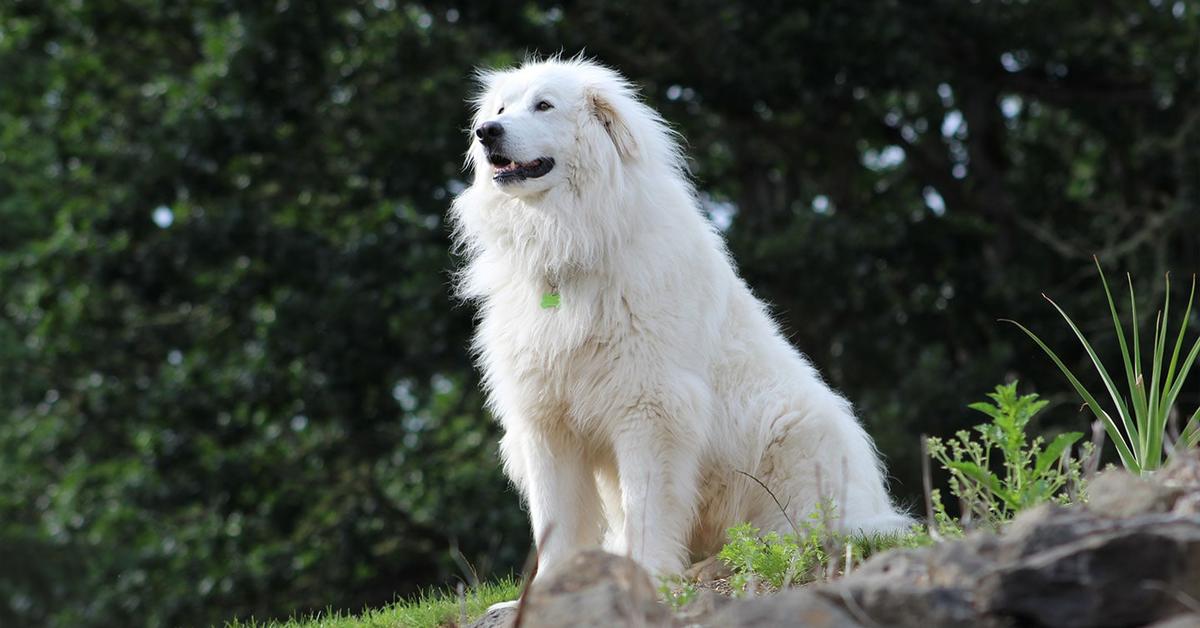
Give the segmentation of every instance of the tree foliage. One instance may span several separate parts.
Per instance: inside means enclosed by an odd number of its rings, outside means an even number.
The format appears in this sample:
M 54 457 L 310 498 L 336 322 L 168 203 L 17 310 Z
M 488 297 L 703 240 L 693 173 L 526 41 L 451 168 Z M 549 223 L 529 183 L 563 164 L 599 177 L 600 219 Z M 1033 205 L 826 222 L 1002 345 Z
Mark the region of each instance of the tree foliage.
M 0 623 L 18 625 L 187 625 L 378 603 L 464 574 L 464 560 L 486 573 L 518 565 L 528 544 L 524 515 L 498 471 L 495 429 L 484 412 L 467 349 L 472 313 L 448 296 L 450 253 L 442 215 L 465 178 L 461 168 L 473 67 L 514 63 L 529 52 L 585 51 L 622 70 L 685 136 L 697 181 L 749 283 L 773 305 L 792 338 L 854 402 L 888 457 L 901 495 L 917 492 L 918 433 L 948 434 L 972 420 L 959 409 L 1008 373 L 1062 391 L 1057 375 L 998 316 L 1021 320 L 1051 342 L 1067 338 L 1037 297 L 1042 290 L 1102 323 L 1107 312 L 1089 280 L 1091 254 L 1140 277 L 1200 268 L 1200 10 L 1192 3 L 811 2 L 523 3 L 192 2 L 15 0 L 0 5 Z M 1058 418 L 1078 428 L 1083 418 L 1064 408 Z

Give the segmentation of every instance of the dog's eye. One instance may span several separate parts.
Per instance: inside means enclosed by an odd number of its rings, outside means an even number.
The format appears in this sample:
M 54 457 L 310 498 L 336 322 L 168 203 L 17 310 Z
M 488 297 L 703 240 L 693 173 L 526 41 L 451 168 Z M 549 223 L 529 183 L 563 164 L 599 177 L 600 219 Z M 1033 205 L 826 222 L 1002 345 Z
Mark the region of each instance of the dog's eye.
M 497 112 L 497 115 L 499 115 L 503 113 L 505 109 L 504 105 L 503 107 L 502 105 Z
M 553 108 L 553 105 L 548 102 L 543 100 L 537 103 L 535 107 L 536 110 L 542 112 L 547 111 Z

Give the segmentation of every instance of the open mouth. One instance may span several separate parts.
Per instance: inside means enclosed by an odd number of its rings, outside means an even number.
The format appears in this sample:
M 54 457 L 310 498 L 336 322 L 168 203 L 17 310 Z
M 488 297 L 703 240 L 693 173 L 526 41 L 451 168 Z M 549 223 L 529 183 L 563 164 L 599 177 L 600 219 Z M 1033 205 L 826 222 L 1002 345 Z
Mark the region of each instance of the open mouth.
M 493 180 L 500 183 L 512 182 L 527 179 L 537 178 L 543 176 L 552 170 L 554 166 L 554 159 L 544 157 L 527 162 L 517 162 L 499 154 L 489 154 L 488 160 L 494 168 Z

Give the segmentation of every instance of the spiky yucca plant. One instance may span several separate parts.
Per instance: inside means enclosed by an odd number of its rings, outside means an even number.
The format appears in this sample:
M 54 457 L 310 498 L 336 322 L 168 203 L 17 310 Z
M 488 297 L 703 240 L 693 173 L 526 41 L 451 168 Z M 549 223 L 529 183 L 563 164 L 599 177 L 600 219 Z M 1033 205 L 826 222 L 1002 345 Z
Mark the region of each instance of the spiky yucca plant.
M 1200 336 L 1180 362 L 1180 356 L 1189 322 L 1196 281 L 1194 274 L 1184 315 L 1168 363 L 1166 359 L 1169 339 L 1168 322 L 1170 299 L 1170 283 L 1168 275 L 1163 307 L 1156 318 L 1150 362 L 1150 378 L 1147 386 L 1143 365 L 1135 297 L 1131 278 L 1127 277 L 1129 285 L 1132 347 L 1127 343 L 1125 332 L 1099 260 L 1095 261 L 1105 291 L 1123 361 L 1127 391 L 1121 391 L 1080 329 L 1057 303 L 1043 295 L 1063 317 L 1082 344 L 1099 374 L 1112 401 L 1117 419 L 1113 418 L 1053 351 L 1037 335 L 1016 321 L 1010 321 L 1036 342 L 1061 370 L 1092 412 L 1102 423 L 1110 439 L 1115 445 L 1124 467 L 1135 474 L 1161 468 L 1167 452 L 1195 446 L 1200 442 L 1200 407 L 1192 413 L 1175 443 L 1166 443 L 1167 426 L 1185 381 L 1200 352 Z

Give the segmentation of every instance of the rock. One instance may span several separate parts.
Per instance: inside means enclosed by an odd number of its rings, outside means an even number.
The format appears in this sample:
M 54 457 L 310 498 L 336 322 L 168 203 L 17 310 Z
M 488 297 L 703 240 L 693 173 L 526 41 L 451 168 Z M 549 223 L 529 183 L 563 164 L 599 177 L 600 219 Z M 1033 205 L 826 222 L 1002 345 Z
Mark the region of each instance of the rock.
M 685 626 L 696 626 L 705 625 L 710 617 L 733 602 L 732 598 L 721 594 L 711 589 L 700 589 L 696 599 L 687 604 L 677 611 L 675 615 L 675 620 L 677 624 Z
M 1186 601 L 1200 599 L 1200 519 L 1169 514 L 1146 515 L 1124 520 L 1105 520 L 1102 525 L 1076 517 L 1073 513 L 1058 510 L 1045 513 L 1044 527 L 1054 527 L 1061 518 L 1076 526 L 1078 534 L 1059 545 L 1030 548 L 1021 542 L 1037 535 L 1036 525 L 1028 535 L 1004 539 L 1013 545 L 1013 555 L 980 577 L 974 588 L 977 605 L 986 613 L 1007 616 L 1041 625 L 1069 627 L 1142 625 L 1187 610 Z
M 550 575 L 546 580 L 536 580 L 526 594 L 527 599 L 521 610 L 521 628 L 555 628 L 563 626 L 598 627 L 638 626 L 647 628 L 672 625 L 671 612 L 657 599 L 657 592 L 646 572 L 631 559 L 592 549 L 576 555 L 558 573 Z M 473 628 L 511 625 L 516 616 L 516 608 L 509 613 L 489 619 L 490 613 L 480 620 L 499 621 L 505 623 L 474 624 Z
M 686 581 L 705 583 L 727 578 L 732 574 L 732 569 L 727 565 L 716 557 L 715 555 L 694 564 L 684 572 L 683 577 Z
M 1145 477 L 1134 476 L 1122 470 L 1110 469 L 1096 476 L 1089 484 L 1089 502 L 1087 509 L 1104 516 L 1117 518 L 1136 516 L 1141 514 L 1166 512 L 1170 511 L 1179 491 L 1173 487 L 1169 487 Z
M 1159 472 L 1156 477 L 1156 481 L 1170 488 L 1174 488 L 1186 493 L 1200 493 L 1200 446 L 1173 456 L 1166 468 Z
M 960 586 L 969 581 L 967 573 L 973 563 L 972 552 L 962 551 L 958 561 L 935 562 L 935 553 L 926 549 L 891 551 L 874 557 L 848 576 L 830 583 L 814 587 L 814 591 L 832 603 L 839 606 L 868 625 L 930 627 L 972 627 L 989 625 L 972 606 L 970 591 Z M 967 545 L 960 542 L 957 547 Z
M 1178 491 L 1179 495 L 1175 500 L 1172 510 L 1174 514 L 1200 516 L 1200 448 L 1196 448 L 1174 456 L 1167 468 L 1161 471 L 1156 479 L 1166 487 Z
M 1146 628 L 1200 628 L 1200 613 L 1188 613 L 1181 615 L 1177 615 L 1168 619 L 1154 623 Z
M 1200 453 L 1181 455 L 1169 468 L 1141 479 L 1116 471 L 1090 485 L 1091 503 L 1086 507 L 1041 506 L 1023 513 L 999 534 L 975 533 L 961 539 L 926 548 L 888 552 L 866 562 L 857 571 L 840 580 L 813 589 L 860 621 L 899 626 L 952 626 L 1003 625 L 1080 627 L 1085 626 L 1140 626 L 1195 610 L 1200 596 L 1200 460 Z
M 861 628 L 865 625 L 855 621 L 850 614 L 837 605 L 807 589 L 790 589 L 765 597 L 735 600 L 706 620 L 703 625 L 715 628 L 740 627 L 751 628 L 785 626 L 802 626 L 808 628 Z

